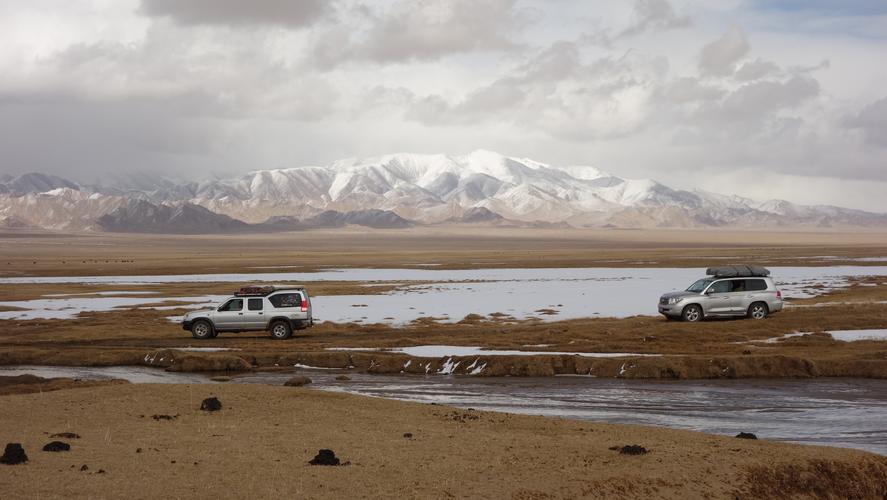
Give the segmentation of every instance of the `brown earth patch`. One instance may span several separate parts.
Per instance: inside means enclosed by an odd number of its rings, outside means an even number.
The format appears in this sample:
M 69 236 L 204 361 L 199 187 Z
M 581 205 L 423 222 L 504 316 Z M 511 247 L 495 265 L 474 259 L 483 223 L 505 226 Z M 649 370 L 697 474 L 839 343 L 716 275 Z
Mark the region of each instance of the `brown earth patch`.
M 228 385 L 208 386 L 132 384 L 41 394 L 3 396 L 0 406 L 0 442 L 20 442 L 31 458 L 27 466 L 6 468 L 0 486 L 9 498 L 142 496 L 175 497 L 188 490 L 211 498 L 235 495 L 274 496 L 283 490 L 305 498 L 379 497 L 454 498 L 723 498 L 792 495 L 803 497 L 842 498 L 858 493 L 861 498 L 878 498 L 887 486 L 887 458 L 854 450 L 737 439 L 686 431 L 464 410 L 287 387 Z M 81 437 L 67 455 L 36 453 L 45 442 L 45 430 L 63 428 L 73 420 Z M 350 463 L 347 467 L 313 467 L 307 463 L 322 449 L 335 450 L 335 455 Z M 628 456 L 609 450 L 610 446 L 638 442 L 651 453 Z M 225 403 L 222 412 L 200 412 L 200 400 L 212 394 Z M 180 416 L 173 421 L 156 423 L 143 416 L 160 413 Z M 299 432 L 290 432 L 295 421 Z
M 45 378 L 32 375 L 20 375 L 18 376 L 0 376 L 0 396 L 4 395 L 37 393 L 69 389 L 90 388 L 112 385 L 125 384 L 129 382 L 121 380 L 85 380 L 66 378 Z

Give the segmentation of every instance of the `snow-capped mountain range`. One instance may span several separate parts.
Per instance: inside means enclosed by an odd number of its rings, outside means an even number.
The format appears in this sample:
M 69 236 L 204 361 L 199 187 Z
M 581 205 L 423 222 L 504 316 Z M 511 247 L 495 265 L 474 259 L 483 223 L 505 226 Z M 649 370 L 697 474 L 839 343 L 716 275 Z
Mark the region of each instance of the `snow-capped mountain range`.
M 887 215 L 830 206 L 802 206 L 782 200 L 756 201 L 732 195 L 674 189 L 653 180 L 624 179 L 589 166 L 556 167 L 528 159 L 514 158 L 487 151 L 477 151 L 465 156 L 396 154 L 366 159 L 339 160 L 329 165 L 253 171 L 240 177 L 183 183 L 147 177 L 125 179 L 102 185 L 79 184 L 70 180 L 42 174 L 0 178 L 0 225 L 65 230 L 137 230 L 149 220 L 157 232 L 179 228 L 209 227 L 221 231 L 322 227 L 318 221 L 336 221 L 337 225 L 354 223 L 375 227 L 402 227 L 411 224 L 461 223 L 506 225 L 555 224 L 582 227 L 695 227 L 718 226 L 755 228 L 768 227 L 887 227 Z M 207 210 L 188 209 L 196 205 Z

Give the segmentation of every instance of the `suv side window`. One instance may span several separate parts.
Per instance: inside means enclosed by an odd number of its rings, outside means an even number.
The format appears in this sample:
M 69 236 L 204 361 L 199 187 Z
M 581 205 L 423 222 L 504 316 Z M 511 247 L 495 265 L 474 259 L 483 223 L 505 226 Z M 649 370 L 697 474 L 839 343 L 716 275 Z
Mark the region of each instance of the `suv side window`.
M 750 291 L 762 291 L 768 288 L 767 284 L 764 280 L 760 279 L 750 279 L 746 281 L 746 289 Z
M 709 289 L 709 293 L 726 293 L 732 291 L 732 285 L 730 281 L 724 280 L 726 281 L 718 281 L 712 284 Z
M 275 308 L 285 308 L 300 307 L 302 301 L 302 297 L 300 293 L 297 292 L 293 293 L 284 293 L 272 295 L 268 300 Z
M 747 290 L 747 286 L 746 282 L 749 280 L 738 279 L 736 280 L 732 280 L 732 287 L 731 292 L 744 292 Z
M 231 299 L 221 307 L 217 310 L 222 311 L 241 311 L 243 308 L 243 299 Z
M 248 310 L 253 311 L 263 311 L 263 300 L 260 298 L 249 298 L 248 301 Z

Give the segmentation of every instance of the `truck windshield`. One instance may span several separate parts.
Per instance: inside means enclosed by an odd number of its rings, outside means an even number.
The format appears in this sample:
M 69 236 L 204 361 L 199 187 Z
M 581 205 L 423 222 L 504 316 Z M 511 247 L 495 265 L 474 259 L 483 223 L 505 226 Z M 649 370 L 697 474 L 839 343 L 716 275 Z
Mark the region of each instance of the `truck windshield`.
M 686 291 L 696 293 L 701 293 L 713 280 L 707 279 L 700 279 L 690 286 Z

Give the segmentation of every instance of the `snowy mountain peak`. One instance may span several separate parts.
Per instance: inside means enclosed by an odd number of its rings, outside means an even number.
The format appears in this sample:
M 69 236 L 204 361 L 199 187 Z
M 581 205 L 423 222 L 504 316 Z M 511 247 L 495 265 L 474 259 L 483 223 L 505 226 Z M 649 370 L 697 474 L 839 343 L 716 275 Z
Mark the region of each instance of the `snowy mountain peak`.
M 120 228 L 123 220 L 140 220 L 156 229 L 178 225 L 195 227 L 200 220 L 218 228 L 237 226 L 230 221 L 211 217 L 211 212 L 251 224 L 294 218 L 302 221 L 321 216 L 325 224 L 385 224 L 389 227 L 405 227 L 412 222 L 433 224 L 457 221 L 476 223 L 553 223 L 580 226 L 667 227 L 724 226 L 742 227 L 831 226 L 887 227 L 887 216 L 833 207 L 800 206 L 784 200 L 756 201 L 733 195 L 675 189 L 651 179 L 625 179 L 591 166 L 556 166 L 524 158 L 511 157 L 491 151 L 479 150 L 463 155 L 399 153 L 375 157 L 342 159 L 325 166 L 310 166 L 253 171 L 237 177 L 186 183 L 138 177 L 129 185 L 119 180 L 112 186 L 84 186 L 53 176 L 28 174 L 0 182 L 0 216 L 11 217 L 37 227 L 67 228 L 64 218 L 68 212 L 96 218 L 117 209 L 120 219 L 104 219 L 105 227 Z M 145 204 L 123 205 L 134 199 L 150 203 Z M 154 211 L 162 211 L 160 219 L 153 218 Z

